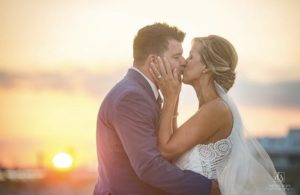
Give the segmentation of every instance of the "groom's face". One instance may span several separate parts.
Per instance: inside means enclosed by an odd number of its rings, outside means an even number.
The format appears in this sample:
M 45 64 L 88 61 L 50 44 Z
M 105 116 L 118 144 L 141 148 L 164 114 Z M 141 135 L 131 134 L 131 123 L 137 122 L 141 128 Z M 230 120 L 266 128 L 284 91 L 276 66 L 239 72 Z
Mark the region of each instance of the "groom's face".
M 173 39 L 169 40 L 168 49 L 164 52 L 163 56 L 167 58 L 171 66 L 172 70 L 175 68 L 177 68 L 180 72 L 181 73 L 186 62 L 183 56 L 182 57 L 183 53 L 182 43 L 176 40 Z

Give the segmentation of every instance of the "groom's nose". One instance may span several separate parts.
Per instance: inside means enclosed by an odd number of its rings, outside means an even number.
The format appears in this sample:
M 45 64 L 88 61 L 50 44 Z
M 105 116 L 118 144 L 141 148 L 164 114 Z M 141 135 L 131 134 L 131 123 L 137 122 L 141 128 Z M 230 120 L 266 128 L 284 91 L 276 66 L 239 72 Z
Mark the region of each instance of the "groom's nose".
M 187 63 L 187 62 L 184 58 L 182 62 L 180 65 L 181 68 L 185 68 L 185 67 Z
M 186 65 L 186 63 L 182 63 L 180 66 L 180 70 L 181 72 L 185 69 Z
M 180 64 L 180 66 L 185 66 L 187 62 L 185 59 L 185 58 L 182 57 Z

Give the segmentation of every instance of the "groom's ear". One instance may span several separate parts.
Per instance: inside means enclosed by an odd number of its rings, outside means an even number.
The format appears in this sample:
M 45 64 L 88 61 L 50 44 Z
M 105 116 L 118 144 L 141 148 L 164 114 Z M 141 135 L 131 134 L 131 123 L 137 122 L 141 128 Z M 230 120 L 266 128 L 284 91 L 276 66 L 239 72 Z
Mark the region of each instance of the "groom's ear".
M 153 54 L 150 54 L 147 59 L 146 62 L 147 60 L 148 64 L 153 64 L 157 65 L 158 60 L 157 62 L 157 56 Z

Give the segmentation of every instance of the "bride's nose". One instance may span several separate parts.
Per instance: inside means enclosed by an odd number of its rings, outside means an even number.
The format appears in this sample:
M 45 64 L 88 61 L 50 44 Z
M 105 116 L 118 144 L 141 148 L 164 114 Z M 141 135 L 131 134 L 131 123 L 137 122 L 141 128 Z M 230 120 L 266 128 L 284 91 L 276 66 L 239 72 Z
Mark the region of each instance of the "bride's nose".
M 190 60 L 192 58 L 190 56 L 185 59 L 187 64 Z

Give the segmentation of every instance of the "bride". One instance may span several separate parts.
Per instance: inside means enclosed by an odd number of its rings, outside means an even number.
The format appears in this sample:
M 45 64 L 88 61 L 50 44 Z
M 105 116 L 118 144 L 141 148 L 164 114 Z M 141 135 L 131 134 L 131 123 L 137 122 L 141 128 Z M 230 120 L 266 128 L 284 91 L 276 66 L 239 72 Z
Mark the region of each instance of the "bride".
M 161 155 L 168 160 L 172 161 L 175 165 L 184 170 L 190 170 L 202 174 L 208 178 L 217 180 L 223 195 L 256 194 L 267 195 L 267 194 L 278 195 L 285 194 L 283 186 L 281 182 L 274 179 L 274 175 L 276 171 L 273 164 L 268 155 L 258 142 L 254 139 L 249 140 L 245 139 L 245 132 L 238 109 L 227 93 L 233 85 L 235 80 L 235 70 L 237 63 L 237 55 L 233 45 L 223 38 L 215 35 L 209 35 L 211 36 L 194 38 L 191 51 L 183 70 L 181 80 L 180 71 L 177 69 L 172 70 L 166 58 L 161 59 L 159 56 L 156 64 L 152 64 L 150 72 L 158 84 L 164 99 L 163 105 L 160 118 L 160 126 L 158 132 L 158 142 Z M 179 127 L 177 127 L 177 112 L 178 102 L 181 86 L 181 82 L 193 86 L 199 101 L 199 106 L 198 111 Z

